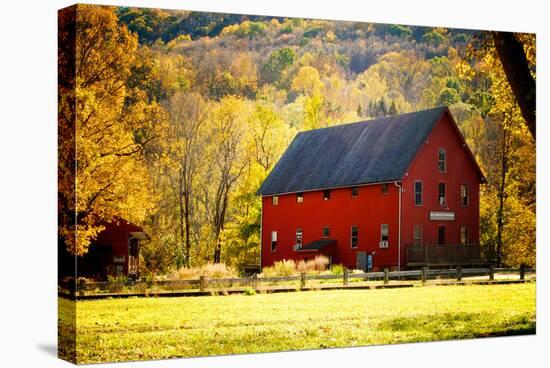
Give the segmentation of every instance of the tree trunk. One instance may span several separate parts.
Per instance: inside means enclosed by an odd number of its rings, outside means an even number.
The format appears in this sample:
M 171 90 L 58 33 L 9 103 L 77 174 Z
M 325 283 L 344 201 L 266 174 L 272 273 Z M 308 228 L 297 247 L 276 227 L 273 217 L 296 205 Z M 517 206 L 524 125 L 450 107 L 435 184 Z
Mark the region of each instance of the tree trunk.
M 218 215 L 216 219 L 216 227 L 215 225 L 216 230 L 215 235 L 216 233 L 216 244 L 214 254 L 214 263 L 220 263 L 221 259 L 221 251 L 222 247 L 221 240 L 221 234 L 224 228 L 225 222 L 225 217 L 228 204 L 228 197 L 230 188 L 230 184 L 225 183 L 221 184 L 224 186 L 221 191 L 222 198 L 221 199 L 221 208 L 217 211 Z
M 180 171 L 179 186 L 178 196 L 179 214 L 179 240 L 181 241 L 183 260 L 183 265 L 188 267 L 188 258 L 187 254 L 184 240 L 185 236 L 185 217 L 184 200 L 184 196 L 182 180 L 182 174 Z
M 536 84 L 534 79 L 531 74 L 526 56 L 522 45 L 512 32 L 492 32 L 495 47 L 510 86 L 521 111 L 522 115 L 533 138 L 536 142 Z
M 499 206 L 497 214 L 497 234 L 496 257 L 497 266 L 502 267 L 502 235 L 504 224 L 504 203 L 506 195 L 506 181 L 508 154 L 508 133 L 506 129 L 503 129 L 503 137 L 501 151 L 501 173 L 498 194 Z
M 190 241 L 190 215 L 189 194 L 186 192 L 184 195 L 184 201 L 185 233 L 185 253 L 186 257 L 185 261 L 187 266 L 191 265 L 190 264 L 190 246 L 191 248 Z

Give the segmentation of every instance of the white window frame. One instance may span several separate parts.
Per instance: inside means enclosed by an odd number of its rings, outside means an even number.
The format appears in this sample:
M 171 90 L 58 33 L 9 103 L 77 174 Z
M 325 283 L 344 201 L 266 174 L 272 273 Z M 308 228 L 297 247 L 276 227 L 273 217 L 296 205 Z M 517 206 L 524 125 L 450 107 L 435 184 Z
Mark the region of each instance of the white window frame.
M 414 205 L 417 206 L 423 206 L 423 181 L 421 180 L 415 180 L 414 183 Z M 417 200 L 416 194 L 417 196 L 417 188 L 416 186 L 418 182 L 420 185 L 420 203 L 417 203 L 416 198 Z
M 447 199 L 446 201 L 447 193 L 447 183 L 445 182 L 438 182 L 438 203 L 440 207 L 447 207 Z M 440 187 L 443 183 L 444 187 L 443 198 L 443 202 L 442 204 L 440 193 Z
M 359 244 L 359 227 L 356 225 L 352 225 L 350 229 L 350 247 L 353 249 L 357 249 Z M 354 228 L 356 232 L 356 233 L 355 237 L 354 235 Z M 354 243 L 354 237 L 355 239 L 355 246 Z
M 276 252 L 278 247 L 278 234 L 276 230 L 275 230 L 271 232 L 271 252 Z M 275 243 L 275 247 L 273 246 Z
M 323 239 L 328 239 L 330 236 L 330 227 L 328 226 L 323 226 L 323 231 L 322 235 Z M 325 230 L 327 230 L 327 234 L 325 236 Z
M 469 184 L 467 183 L 461 183 L 460 186 L 460 203 L 461 207 L 469 207 Z M 465 188 L 465 194 L 466 204 L 464 204 L 462 200 L 463 198 L 462 193 L 462 189 Z
M 385 223 L 387 224 L 381 224 L 380 239 L 380 241 L 388 241 L 389 243 L 389 224 Z M 386 233 L 385 237 L 387 238 L 385 240 L 384 238 L 384 233 Z
M 438 150 L 438 161 L 437 168 L 439 173 L 445 173 L 447 172 L 446 157 L 446 150 L 442 147 L 441 146 Z M 440 165 L 442 161 L 443 165 L 443 170 L 440 169 Z M 441 159 L 440 154 L 443 153 L 443 159 Z
M 297 203 L 303 203 L 304 201 L 304 196 L 303 192 L 299 192 L 301 193 L 296 193 L 296 199 Z
M 303 245 L 303 229 L 301 228 L 297 228 L 296 231 L 295 235 L 296 245 L 301 246 Z
M 277 206 L 278 204 L 278 196 L 273 196 L 272 199 L 272 204 L 273 206 Z

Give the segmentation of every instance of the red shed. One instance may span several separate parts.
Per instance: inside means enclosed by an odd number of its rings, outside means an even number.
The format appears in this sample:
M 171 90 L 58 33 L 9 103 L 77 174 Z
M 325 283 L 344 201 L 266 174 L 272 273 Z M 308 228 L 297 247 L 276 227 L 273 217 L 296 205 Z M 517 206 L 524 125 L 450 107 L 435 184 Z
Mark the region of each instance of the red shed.
M 110 222 L 104 224 L 105 228 L 90 245 L 88 252 L 77 260 L 77 272 L 78 276 L 83 276 L 106 280 L 108 276 L 137 278 L 139 274 L 139 259 L 140 241 L 149 240 L 149 238 L 142 228 L 126 220 L 119 218 Z
M 479 247 L 479 186 L 485 179 L 447 107 L 443 107 L 367 121 L 302 132 L 297 135 L 257 192 L 262 195 L 261 263 L 263 268 L 283 259 L 312 259 L 318 254 L 326 255 L 334 264 L 340 263 L 349 268 L 377 270 L 384 268 L 399 269 L 429 265 L 469 265 L 481 262 Z

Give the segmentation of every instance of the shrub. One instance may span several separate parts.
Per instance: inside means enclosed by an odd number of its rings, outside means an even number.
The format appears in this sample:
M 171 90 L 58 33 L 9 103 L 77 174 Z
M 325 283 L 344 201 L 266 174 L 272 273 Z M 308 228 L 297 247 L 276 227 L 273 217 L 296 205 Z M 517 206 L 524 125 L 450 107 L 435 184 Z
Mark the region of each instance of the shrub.
M 284 260 L 275 262 L 273 266 L 264 268 L 262 274 L 264 276 L 288 276 L 292 275 L 296 273 L 296 263 L 292 260 Z
M 237 273 L 232 267 L 228 266 L 223 263 L 208 263 L 210 264 L 203 265 L 200 269 L 200 274 L 208 278 L 226 278 L 237 277 Z
M 256 291 L 254 289 L 246 288 L 244 291 L 244 295 L 256 295 Z
M 124 283 L 126 280 L 127 282 L 127 277 L 123 276 L 116 276 L 108 275 L 107 279 L 109 283 Z
M 313 270 L 318 271 L 325 271 L 329 263 L 329 259 L 325 256 L 316 256 L 312 263 Z
M 306 272 L 308 270 L 307 267 L 308 266 L 306 262 L 307 261 L 301 260 L 296 263 L 296 270 L 301 273 L 302 272 Z
M 261 276 L 289 276 L 304 272 L 313 272 L 317 273 L 326 270 L 329 261 L 327 257 L 320 255 L 322 256 L 316 256 L 315 259 L 306 261 L 302 260 L 296 262 L 292 260 L 284 260 L 275 262 L 273 266 L 264 268 Z
M 207 278 L 226 278 L 237 277 L 237 272 L 232 267 L 228 266 L 223 263 L 209 263 L 199 267 L 183 267 L 179 269 L 175 272 L 170 275 L 169 279 L 183 280 L 192 279 L 196 279 L 201 276 L 205 276 Z
M 344 268 L 342 264 L 335 264 L 330 267 L 330 273 L 332 273 L 334 275 L 342 275 L 344 272 Z

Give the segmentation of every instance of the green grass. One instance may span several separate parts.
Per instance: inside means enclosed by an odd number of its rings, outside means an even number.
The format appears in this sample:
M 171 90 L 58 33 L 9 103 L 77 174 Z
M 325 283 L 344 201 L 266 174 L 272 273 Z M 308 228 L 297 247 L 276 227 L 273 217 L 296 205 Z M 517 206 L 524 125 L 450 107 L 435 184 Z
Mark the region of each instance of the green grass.
M 385 344 L 535 333 L 535 283 L 528 284 L 498 285 L 417 287 L 402 289 L 319 291 L 271 294 L 217 296 L 210 297 L 113 299 L 77 302 L 78 331 L 76 349 L 78 363 L 84 363 L 214 355 Z M 68 308 L 75 303 L 62 299 L 60 303 L 60 321 L 62 325 L 70 323 Z

